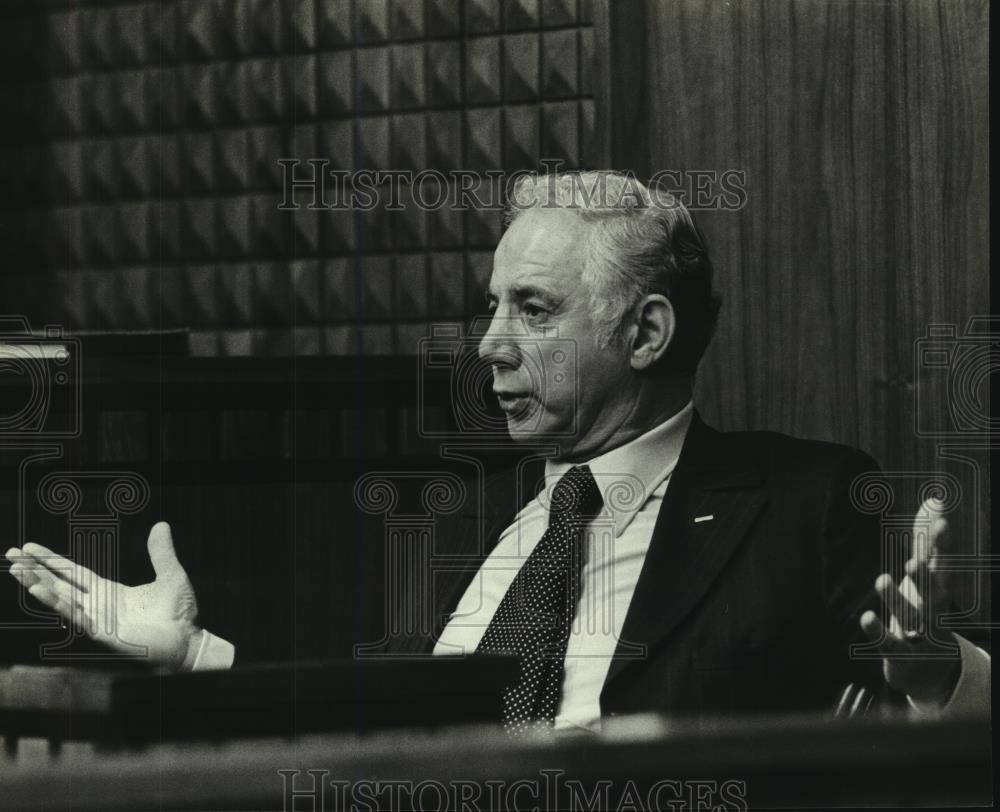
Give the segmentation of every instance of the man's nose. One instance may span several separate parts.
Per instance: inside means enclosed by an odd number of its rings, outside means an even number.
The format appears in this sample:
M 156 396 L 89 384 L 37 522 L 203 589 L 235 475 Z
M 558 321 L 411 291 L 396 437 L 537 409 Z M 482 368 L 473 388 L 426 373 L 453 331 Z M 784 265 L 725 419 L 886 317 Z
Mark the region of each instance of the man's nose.
M 519 320 L 495 312 L 492 317 L 487 330 L 480 342 L 478 350 L 480 359 L 494 366 L 512 368 L 519 366 L 518 334 Z

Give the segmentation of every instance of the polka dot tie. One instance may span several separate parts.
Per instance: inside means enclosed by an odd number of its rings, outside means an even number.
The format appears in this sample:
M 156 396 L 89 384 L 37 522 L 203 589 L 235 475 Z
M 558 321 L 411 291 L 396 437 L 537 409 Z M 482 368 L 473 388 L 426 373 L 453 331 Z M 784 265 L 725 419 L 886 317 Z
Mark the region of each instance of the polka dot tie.
M 579 595 L 584 554 L 582 541 L 587 524 L 600 512 L 603 501 L 589 466 L 574 466 L 557 483 L 551 494 L 548 528 L 521 568 L 501 602 L 477 649 L 481 653 L 513 653 L 522 657 L 520 678 L 504 692 L 503 725 L 509 733 L 517 735 L 533 728 L 544 728 L 553 724 L 561 695 L 566 650 Z

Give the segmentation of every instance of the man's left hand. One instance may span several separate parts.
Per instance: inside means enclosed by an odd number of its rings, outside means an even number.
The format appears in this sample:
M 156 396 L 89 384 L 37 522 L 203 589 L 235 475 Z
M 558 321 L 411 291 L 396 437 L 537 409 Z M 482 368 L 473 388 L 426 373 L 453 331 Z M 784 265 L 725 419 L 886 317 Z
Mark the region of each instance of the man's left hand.
M 951 597 L 946 574 L 939 565 L 940 554 L 948 548 L 949 524 L 942 514 L 942 503 L 929 498 L 922 505 L 915 518 L 911 554 L 905 566 L 905 576 L 898 586 L 889 572 L 881 574 L 874 584 L 890 619 L 888 629 L 874 611 L 867 611 L 860 619 L 862 630 L 871 641 L 878 643 L 882 655 L 884 676 L 890 686 L 916 702 L 945 704 L 952 695 L 961 672 L 961 663 L 957 641 L 953 633 L 941 627 L 940 618 L 949 608 Z

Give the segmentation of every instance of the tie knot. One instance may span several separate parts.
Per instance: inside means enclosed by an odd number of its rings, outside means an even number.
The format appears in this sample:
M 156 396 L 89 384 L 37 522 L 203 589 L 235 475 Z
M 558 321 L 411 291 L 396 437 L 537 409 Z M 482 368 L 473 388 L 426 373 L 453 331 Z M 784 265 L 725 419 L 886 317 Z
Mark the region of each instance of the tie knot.
M 553 490 L 550 507 L 550 522 L 557 518 L 563 520 L 573 520 L 582 518 L 591 519 L 599 513 L 603 505 L 603 500 L 596 482 L 588 465 L 573 467 L 562 476 Z

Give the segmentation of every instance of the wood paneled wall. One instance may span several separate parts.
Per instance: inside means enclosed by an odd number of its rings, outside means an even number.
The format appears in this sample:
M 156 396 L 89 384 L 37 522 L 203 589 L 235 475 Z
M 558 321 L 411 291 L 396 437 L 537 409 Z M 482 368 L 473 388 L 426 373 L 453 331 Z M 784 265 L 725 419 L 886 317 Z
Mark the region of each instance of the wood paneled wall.
M 986 453 L 989 374 L 997 368 L 986 352 L 989 336 L 963 337 L 970 316 L 988 313 L 988 2 L 977 0 L 619 0 L 601 3 L 595 21 L 605 65 L 598 93 L 599 126 L 612 165 L 648 177 L 661 170 L 745 171 L 746 204 L 740 209 L 695 212 L 707 237 L 724 303 L 718 332 L 700 373 L 698 402 L 709 421 L 728 429 L 769 429 L 857 445 L 873 454 L 889 472 L 905 472 L 918 484 L 927 472 L 951 470 L 962 483 L 962 516 L 977 524 L 964 530 L 967 549 L 988 544 Z M 948 362 L 940 366 L 921 363 L 919 342 L 934 324 L 953 325 L 957 337 L 936 339 Z M 963 411 L 979 414 L 980 424 L 953 425 Z
M 916 462 L 922 455 L 910 447 L 914 391 L 913 344 L 931 323 L 954 323 L 961 334 L 968 317 L 988 310 L 988 168 L 987 2 L 852 0 L 627 0 L 604 7 L 612 48 L 607 117 L 612 121 L 610 162 L 648 177 L 658 170 L 735 169 L 746 172 L 747 203 L 740 211 L 701 211 L 695 215 L 707 236 L 725 301 L 719 332 L 702 371 L 702 408 L 726 428 L 764 427 L 859 444 L 889 460 Z M 941 399 L 943 390 L 920 393 Z

